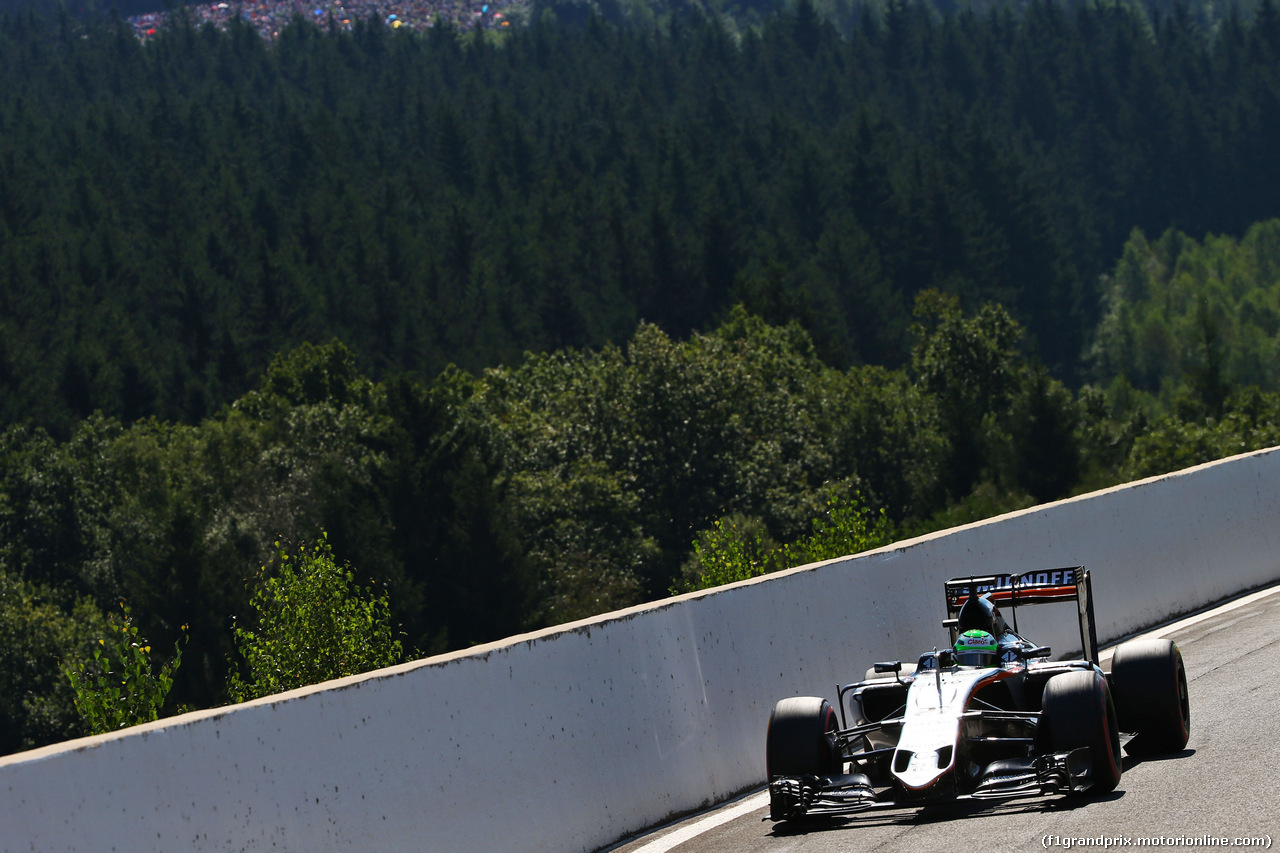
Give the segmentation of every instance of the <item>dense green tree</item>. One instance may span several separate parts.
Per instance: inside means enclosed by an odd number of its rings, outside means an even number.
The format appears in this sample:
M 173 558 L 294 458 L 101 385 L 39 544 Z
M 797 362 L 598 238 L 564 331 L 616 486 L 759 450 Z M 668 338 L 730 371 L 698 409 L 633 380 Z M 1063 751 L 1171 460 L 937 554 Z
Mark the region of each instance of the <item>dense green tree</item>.
M 693 554 L 685 564 L 683 583 L 672 592 L 695 591 L 747 579 L 787 568 L 846 556 L 888 544 L 892 537 L 892 527 L 881 510 L 878 515 L 864 505 L 859 494 L 842 494 L 842 488 L 832 487 L 825 509 L 814 519 L 811 533 L 785 545 L 778 545 L 759 521 L 739 514 L 716 520 L 712 527 L 700 532 L 693 545 Z
M 1063 384 L 1053 379 L 1043 367 L 1021 370 L 1019 385 L 1011 401 L 1004 429 L 1007 453 L 1002 460 L 997 455 L 997 467 L 1007 466 L 1013 469 L 1002 472 L 1017 489 L 1029 494 L 1038 504 L 1068 496 L 1081 482 L 1084 462 L 1083 440 L 1079 434 L 1083 417 L 1077 401 Z
M 677 342 L 655 327 L 642 327 L 625 348 L 532 355 L 517 369 L 486 372 L 474 402 L 491 431 L 501 483 L 515 530 L 532 558 L 544 602 L 557 602 L 544 619 L 637 602 L 659 594 L 673 583 L 697 532 L 719 517 L 737 513 L 760 519 L 770 537 L 785 544 L 805 534 L 825 503 L 828 483 L 858 481 L 874 499 L 891 501 L 894 515 L 927 514 L 936 495 L 942 444 L 930 401 L 903 379 L 876 368 L 856 368 L 846 374 L 822 365 L 808 336 L 795 324 L 773 328 L 739 308 L 716 331 Z M 910 455 L 918 464 L 904 471 L 900 454 Z
M 1160 474 L 1280 444 L 1280 397 L 1274 392 L 1265 395 L 1255 390 L 1236 394 L 1225 402 L 1222 417 L 1182 419 L 1173 414 L 1160 417 L 1143 434 L 1136 436 L 1120 473 L 1124 479 L 1136 479 Z
M 60 667 L 71 666 L 90 659 L 98 637 L 105 636 L 106 619 L 87 599 L 77 598 L 67 608 L 46 588 L 0 569 L 0 755 L 86 734 L 74 705 L 74 694 Z
M 939 425 L 949 442 L 948 479 L 945 485 L 952 499 L 964 496 L 979 481 L 990 462 L 990 434 L 1008 411 L 1018 382 L 1020 328 L 1001 306 L 986 304 L 975 317 L 963 317 L 958 298 L 929 290 L 918 299 L 915 314 L 917 323 L 914 329 L 917 340 L 911 366 L 919 382 L 939 401 Z
M 1099 325 L 1091 354 L 1096 378 L 1103 383 L 1122 375 L 1139 390 L 1161 395 L 1170 406 L 1182 388 L 1201 412 L 1218 418 L 1232 389 L 1250 386 L 1273 390 L 1280 381 L 1280 362 L 1276 358 L 1280 321 L 1280 220 L 1271 220 L 1253 225 L 1242 239 L 1210 235 L 1201 244 L 1172 228 L 1153 244 L 1140 232 L 1133 233 L 1122 257 L 1106 284 L 1107 311 Z

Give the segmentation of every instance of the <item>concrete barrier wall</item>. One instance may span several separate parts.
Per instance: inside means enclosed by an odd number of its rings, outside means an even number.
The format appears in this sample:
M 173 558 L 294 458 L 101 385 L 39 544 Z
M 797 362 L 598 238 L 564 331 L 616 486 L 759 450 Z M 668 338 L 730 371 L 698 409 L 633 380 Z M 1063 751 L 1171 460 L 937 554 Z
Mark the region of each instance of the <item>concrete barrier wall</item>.
M 663 820 L 763 783 L 763 741 L 768 714 L 777 698 L 800 694 L 833 696 L 836 683 L 858 680 L 870 661 L 905 656 L 945 643 L 941 587 L 949 576 L 1085 564 L 1093 570 L 1100 639 L 1114 638 L 1280 578 L 1280 452 L 1267 451 L 1019 513 L 882 549 L 505 641 L 225 709 L 199 712 L 129 730 L 0 758 L 0 851 L 414 851 L 592 851 Z M 1064 652 L 1079 646 L 1070 607 L 1023 610 L 1023 632 Z

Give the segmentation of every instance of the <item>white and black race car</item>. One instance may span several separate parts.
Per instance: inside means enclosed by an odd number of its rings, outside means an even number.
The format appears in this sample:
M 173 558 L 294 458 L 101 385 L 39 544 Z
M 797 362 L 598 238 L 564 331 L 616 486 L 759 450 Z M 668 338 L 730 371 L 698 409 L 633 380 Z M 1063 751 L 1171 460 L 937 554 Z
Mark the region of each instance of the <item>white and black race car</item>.
M 768 723 L 766 754 L 772 821 L 799 821 L 806 816 L 935 803 L 941 801 L 1107 793 L 1115 788 L 1122 774 L 1121 747 L 1134 754 L 1176 753 L 1188 743 L 1190 717 L 1185 669 L 1178 647 L 1168 639 L 1139 639 L 1122 644 L 1115 650 L 1109 674 L 1099 666 L 1089 571 L 1076 567 L 1014 575 L 971 576 L 949 580 L 944 585 L 952 647 L 924 652 L 913 665 L 898 661 L 875 663 L 864 681 L 838 687 L 837 710 L 823 697 L 795 697 L 779 701 Z M 1074 601 L 1078 610 L 1082 659 L 1052 662 L 1050 649 L 1030 642 L 1019 634 L 1016 615 L 1021 606 Z

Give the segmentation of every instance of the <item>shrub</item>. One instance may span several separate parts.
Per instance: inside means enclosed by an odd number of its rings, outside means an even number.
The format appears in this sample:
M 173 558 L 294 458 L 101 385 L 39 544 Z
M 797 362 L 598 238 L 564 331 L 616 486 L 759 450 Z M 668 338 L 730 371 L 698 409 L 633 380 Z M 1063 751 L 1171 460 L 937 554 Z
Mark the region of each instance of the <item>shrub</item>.
M 99 734 L 158 719 L 165 700 L 172 686 L 174 673 L 180 665 L 182 656 L 182 640 L 175 642 L 175 655 L 156 672 L 152 668 L 150 643 L 140 635 L 127 604 L 121 602 L 122 616 L 109 616 L 109 639 L 99 638 L 91 660 L 63 666 L 75 694 L 75 707 L 90 734 Z
M 232 700 L 239 702 L 400 663 L 404 654 L 390 624 L 390 607 L 387 595 L 375 596 L 355 585 L 352 569 L 335 561 L 325 533 L 313 545 L 301 544 L 292 551 L 278 543 L 275 564 L 262 567 L 250 603 L 257 613 L 257 630 L 234 627 L 235 642 L 247 668 L 247 678 L 233 667 L 227 689 Z

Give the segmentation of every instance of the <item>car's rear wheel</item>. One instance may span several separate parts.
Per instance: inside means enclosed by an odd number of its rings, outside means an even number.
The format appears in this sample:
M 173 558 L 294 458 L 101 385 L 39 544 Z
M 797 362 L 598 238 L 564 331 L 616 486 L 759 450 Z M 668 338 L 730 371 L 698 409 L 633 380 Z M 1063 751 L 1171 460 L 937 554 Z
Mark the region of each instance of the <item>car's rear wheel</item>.
M 1118 647 L 1112 659 L 1111 682 L 1120 730 L 1137 734 L 1125 747 L 1131 754 L 1159 754 L 1182 751 L 1189 740 L 1190 722 L 1188 687 L 1184 664 L 1178 647 L 1170 639 L 1158 638 L 1129 641 Z
M 1041 720 L 1043 744 L 1052 752 L 1066 752 L 1080 748 L 1088 748 L 1091 761 L 1091 783 L 1087 793 L 1100 794 L 1112 791 L 1119 782 L 1122 772 L 1119 735 L 1115 709 L 1105 677 L 1094 670 L 1082 670 L 1057 675 L 1049 679 L 1044 688 Z
M 770 718 L 767 731 L 766 757 L 767 773 L 770 780 L 780 777 L 824 776 L 839 773 L 840 765 L 834 737 L 837 725 L 835 712 L 826 700 L 818 697 L 794 697 L 779 701 Z M 771 790 L 771 817 L 775 820 L 795 819 L 804 812 L 794 797 L 780 796 Z

